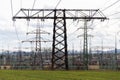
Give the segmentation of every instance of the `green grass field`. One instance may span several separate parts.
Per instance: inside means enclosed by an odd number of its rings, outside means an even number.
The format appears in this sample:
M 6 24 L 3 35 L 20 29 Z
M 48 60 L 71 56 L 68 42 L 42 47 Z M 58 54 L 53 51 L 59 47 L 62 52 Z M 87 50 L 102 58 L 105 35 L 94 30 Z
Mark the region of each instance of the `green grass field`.
M 34 71 L 32 70 L 0 70 L 0 80 L 120 80 L 120 72 L 112 71 L 41 71 L 37 70 L 39 71 L 35 70 Z

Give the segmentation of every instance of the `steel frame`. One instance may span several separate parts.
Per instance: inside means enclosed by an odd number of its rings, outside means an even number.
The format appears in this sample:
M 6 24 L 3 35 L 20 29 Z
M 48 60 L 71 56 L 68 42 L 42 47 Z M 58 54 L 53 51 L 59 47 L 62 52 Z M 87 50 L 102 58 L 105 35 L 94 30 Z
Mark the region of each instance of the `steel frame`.
M 87 54 L 88 56 L 87 47 L 87 30 L 86 32 L 87 26 L 87 21 L 89 21 L 93 19 L 100 19 L 101 21 L 105 21 L 103 20 L 107 19 L 102 12 L 98 9 L 20 9 L 17 14 L 16 13 L 14 17 L 13 15 L 13 20 L 20 19 L 27 19 L 29 21 L 31 19 L 43 19 L 41 20 L 48 19 L 53 19 L 54 21 L 53 33 L 53 37 L 52 54 L 52 69 L 64 69 L 68 70 L 69 69 L 68 66 L 68 60 L 67 43 L 67 36 L 66 23 L 66 19 L 71 19 L 75 20 L 80 19 L 85 21 L 85 22 L 84 26 L 85 24 L 84 40 L 84 52 L 83 50 L 84 57 L 84 61 L 85 59 L 84 65 L 88 65 L 88 60 L 87 62 L 88 57 Z

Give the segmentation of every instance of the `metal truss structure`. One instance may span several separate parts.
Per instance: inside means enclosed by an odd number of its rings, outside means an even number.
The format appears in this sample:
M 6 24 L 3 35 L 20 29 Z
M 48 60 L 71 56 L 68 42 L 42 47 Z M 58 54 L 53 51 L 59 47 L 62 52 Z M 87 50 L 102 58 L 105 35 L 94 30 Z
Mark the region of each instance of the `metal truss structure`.
M 37 25 L 37 29 L 33 31 L 27 33 L 27 35 L 30 34 L 35 34 L 36 37 L 30 40 L 25 40 L 21 42 L 28 42 L 35 43 L 35 49 L 33 57 L 32 55 L 33 60 L 32 58 L 32 63 L 33 69 L 36 69 L 36 66 L 41 66 L 38 68 L 43 69 L 43 60 L 41 50 L 41 42 L 51 42 L 47 40 L 45 40 L 42 38 L 42 34 L 51 34 L 45 31 L 41 30 L 39 23 Z
M 67 42 L 67 35 L 66 24 L 66 20 L 69 19 L 75 20 L 80 19 L 85 21 L 84 28 L 85 28 L 84 37 L 84 52 L 83 50 L 84 56 L 84 61 L 85 63 L 83 64 L 87 65 L 88 64 L 87 57 L 86 55 L 88 54 L 87 51 L 87 29 L 86 31 L 87 27 L 87 21 L 89 21 L 93 19 L 98 19 L 102 21 L 105 21 L 103 20 L 107 19 L 102 12 L 98 9 L 20 9 L 16 15 L 14 17 L 13 15 L 13 20 L 20 19 L 27 19 L 29 21 L 31 19 L 39 19 L 43 20 L 48 19 L 52 19 L 54 20 L 53 25 L 54 25 L 53 30 L 53 37 L 52 54 L 52 69 L 64 69 L 68 70 L 69 69 L 68 66 L 68 59 Z

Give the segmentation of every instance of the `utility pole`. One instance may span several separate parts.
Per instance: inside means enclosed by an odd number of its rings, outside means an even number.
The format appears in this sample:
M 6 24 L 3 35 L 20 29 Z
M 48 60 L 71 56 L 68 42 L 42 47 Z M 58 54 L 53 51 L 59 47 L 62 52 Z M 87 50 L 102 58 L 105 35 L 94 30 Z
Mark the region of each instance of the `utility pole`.
M 52 54 L 52 69 L 64 69 L 68 70 L 69 69 L 68 66 L 68 58 L 67 41 L 67 33 L 66 20 L 68 19 L 77 20 L 75 19 L 80 19 L 85 21 L 85 27 L 87 27 L 87 20 L 89 20 L 98 19 L 103 21 L 103 20 L 107 19 L 102 12 L 98 9 L 20 9 L 18 13 L 14 16 L 13 15 L 13 20 L 18 19 L 28 19 L 26 20 L 35 19 L 52 19 L 54 20 L 53 25 L 53 37 Z M 85 33 L 85 37 L 86 35 L 85 39 L 84 44 L 85 42 L 84 46 L 85 45 L 84 49 L 85 55 L 87 52 L 87 41 L 86 30 Z M 32 14 L 28 14 L 31 12 L 32 12 Z M 85 62 L 86 60 L 88 58 L 85 58 Z M 38 15 L 40 16 L 37 16 Z

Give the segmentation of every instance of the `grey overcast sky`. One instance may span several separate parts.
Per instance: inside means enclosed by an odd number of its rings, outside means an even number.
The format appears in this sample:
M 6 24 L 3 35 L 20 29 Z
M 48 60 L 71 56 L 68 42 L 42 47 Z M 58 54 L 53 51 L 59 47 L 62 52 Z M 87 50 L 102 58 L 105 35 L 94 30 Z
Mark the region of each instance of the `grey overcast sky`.
M 92 28 L 93 26 L 94 28 L 93 30 L 89 30 L 89 34 L 95 35 L 94 36 L 92 39 L 92 46 L 100 46 L 101 44 L 102 38 L 105 46 L 114 47 L 115 39 L 114 41 L 115 33 L 116 33 L 120 31 L 120 24 L 119 19 L 120 19 L 119 15 L 120 9 L 120 2 L 114 3 L 118 0 L 61 0 L 61 1 L 57 8 L 68 9 L 99 9 L 110 19 L 108 20 L 103 22 L 97 21 L 93 22 Z M 20 8 L 32 8 L 34 1 L 34 0 L 1 0 L 0 3 L 0 49 L 3 49 L 8 50 L 6 49 L 15 50 L 13 49 L 19 46 L 18 44 L 19 42 L 23 40 L 26 40 L 26 33 L 27 31 L 31 31 L 35 29 L 35 25 L 36 25 L 35 21 L 33 22 L 29 22 L 30 26 L 28 28 L 27 23 L 27 21 L 25 20 L 18 20 L 15 22 L 15 26 L 13 26 L 12 17 L 11 5 L 11 1 L 12 1 L 13 13 L 13 15 L 18 12 Z M 77 22 L 72 23 L 68 22 L 68 25 L 71 24 L 67 31 L 68 33 L 68 48 L 71 49 L 73 44 L 77 51 L 78 50 L 79 50 L 80 45 L 78 45 L 78 43 L 80 44 L 80 39 L 82 42 L 82 38 L 77 38 L 77 36 L 82 34 L 83 33 L 82 30 L 76 30 L 82 25 L 77 24 Z M 59 1 L 60 0 L 35 0 L 36 1 L 34 7 L 36 9 L 42 9 L 53 8 L 53 10 Z M 47 20 L 44 24 L 44 25 L 49 27 L 44 28 L 42 28 L 49 32 L 52 32 L 52 27 L 51 22 L 47 22 Z M 117 39 L 118 44 L 120 44 L 119 39 L 120 34 L 117 34 L 118 40 Z M 19 41 L 16 34 L 16 30 L 20 40 L 20 41 Z M 43 47 L 47 46 L 47 44 L 43 44 Z M 27 38 L 30 38 L 34 36 L 32 35 L 28 37 Z M 26 45 L 30 44 L 29 43 L 27 44 L 23 44 L 23 46 Z M 111 4 L 116 3 L 113 5 Z M 120 48 L 120 46 L 117 47 Z M 52 34 L 50 37 L 51 38 Z M 16 29 L 15 27 L 16 25 Z

